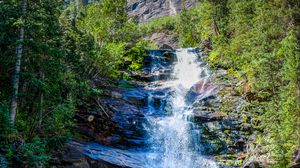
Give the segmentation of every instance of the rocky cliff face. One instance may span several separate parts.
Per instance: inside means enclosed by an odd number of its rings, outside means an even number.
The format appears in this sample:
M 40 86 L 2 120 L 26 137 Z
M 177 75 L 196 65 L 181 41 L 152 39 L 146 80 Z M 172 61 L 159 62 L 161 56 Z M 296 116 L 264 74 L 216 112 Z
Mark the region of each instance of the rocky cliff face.
M 141 22 L 145 22 L 151 19 L 160 17 L 165 16 L 175 15 L 182 10 L 183 6 L 184 3 L 187 9 L 189 9 L 190 8 L 198 2 L 198 0 L 187 0 L 183 3 L 184 0 L 128 0 L 128 13 L 130 17 L 137 17 L 138 21 Z

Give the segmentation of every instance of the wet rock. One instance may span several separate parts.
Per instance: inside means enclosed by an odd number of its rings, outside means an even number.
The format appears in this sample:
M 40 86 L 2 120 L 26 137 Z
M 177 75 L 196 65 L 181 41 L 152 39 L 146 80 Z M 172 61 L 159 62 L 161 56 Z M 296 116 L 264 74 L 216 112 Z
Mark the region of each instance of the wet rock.
M 133 78 L 140 81 L 147 82 L 151 82 L 159 80 L 165 80 L 170 78 L 171 76 L 171 75 L 170 71 L 161 70 L 157 70 L 157 72 L 155 73 L 147 72 L 149 73 L 142 72 L 144 73 L 136 73 L 130 76 Z
M 212 83 L 204 81 L 200 81 L 198 82 L 193 86 L 192 91 L 196 93 L 200 94 L 204 92 L 207 92 L 205 93 L 210 92 L 213 88 L 214 90 L 214 85 Z
M 199 81 L 189 90 L 185 98 L 185 99 L 187 102 L 188 103 L 192 103 L 196 101 L 197 99 L 201 101 L 206 101 L 210 99 L 214 99 L 215 89 L 216 89 L 214 85 L 212 83 L 204 81 Z
M 194 117 L 197 122 L 209 122 L 213 121 L 222 120 L 226 115 L 224 113 L 218 112 L 211 112 L 213 113 L 199 114 L 194 114 Z
M 148 99 L 149 101 L 149 105 L 155 108 L 156 109 L 158 109 L 165 106 L 167 102 L 166 103 L 167 95 L 168 91 L 169 93 L 168 89 L 160 90 L 159 89 L 153 92 L 149 93 Z
M 101 160 L 117 167 L 133 168 L 143 168 L 145 167 L 144 156 L 137 152 L 130 151 L 107 147 L 99 144 L 94 143 L 90 143 L 83 146 L 79 146 L 84 150 L 85 155 L 89 157 L 94 160 Z
M 165 52 L 163 55 L 164 61 L 172 63 L 177 61 L 177 58 L 175 53 L 171 52 Z
M 143 109 L 137 107 L 133 105 L 126 103 L 126 101 L 121 100 L 115 101 L 117 100 L 107 100 L 106 103 L 109 107 L 114 113 L 114 114 L 111 119 L 115 123 L 116 123 L 114 128 L 111 128 L 111 134 L 110 139 L 113 146 L 117 146 L 122 147 L 122 145 L 127 146 L 139 146 L 144 144 L 145 129 L 143 125 L 146 121 L 146 120 L 143 114 Z
M 142 91 L 142 90 L 134 88 L 127 88 L 126 91 L 122 91 L 124 92 L 122 95 L 123 98 L 132 104 L 139 106 L 145 106 L 147 102 L 147 94 Z
M 158 48 L 160 49 L 164 49 L 173 50 L 173 49 L 170 45 L 166 44 L 164 44 Z
M 131 77 L 139 81 L 151 82 L 152 81 L 155 79 L 153 74 L 149 73 L 131 73 L 130 76 Z

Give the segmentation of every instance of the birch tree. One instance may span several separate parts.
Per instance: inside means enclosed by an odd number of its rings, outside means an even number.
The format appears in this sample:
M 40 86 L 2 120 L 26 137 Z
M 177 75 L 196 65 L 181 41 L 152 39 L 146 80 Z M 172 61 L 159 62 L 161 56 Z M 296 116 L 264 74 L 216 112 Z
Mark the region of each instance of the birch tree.
M 27 0 L 22 0 L 22 13 L 21 20 L 22 18 L 22 23 L 20 27 L 19 38 L 18 44 L 16 50 L 16 56 L 15 71 L 13 79 L 13 91 L 11 103 L 10 120 L 12 126 L 14 125 L 15 121 L 16 114 L 17 110 L 18 103 L 17 98 L 18 98 L 19 82 L 21 65 L 21 61 L 23 53 L 23 46 L 25 30 L 25 20 L 27 5 Z

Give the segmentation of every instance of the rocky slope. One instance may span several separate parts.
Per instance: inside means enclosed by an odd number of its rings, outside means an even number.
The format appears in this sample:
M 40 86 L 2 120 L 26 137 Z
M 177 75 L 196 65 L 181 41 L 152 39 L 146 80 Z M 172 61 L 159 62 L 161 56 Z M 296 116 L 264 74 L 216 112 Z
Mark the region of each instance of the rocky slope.
M 130 17 L 136 17 L 139 22 L 145 22 L 151 19 L 160 17 L 164 16 L 168 16 L 175 15 L 182 10 L 183 6 L 183 0 L 128 0 L 128 13 Z M 185 4 L 186 8 L 190 8 L 197 3 L 198 0 L 185 0 Z
M 166 69 L 157 76 L 148 72 L 147 67 L 151 62 L 151 57 L 147 56 L 144 63 L 146 69 L 141 73 L 132 73 L 131 75 L 135 80 L 131 82 L 123 81 L 119 82 L 118 87 L 114 87 L 103 85 L 102 80 L 95 81 L 94 87 L 99 88 L 104 88 L 104 92 L 101 97 L 89 100 L 89 106 L 80 108 L 76 115 L 78 136 L 86 141 L 76 140 L 66 146 L 65 150 L 58 154 L 54 162 L 57 165 L 70 166 L 74 168 L 85 167 L 95 167 L 99 166 L 111 168 L 116 167 L 138 167 L 143 164 L 136 154 L 128 152 L 127 149 L 137 149 L 142 148 L 145 144 L 147 137 L 146 131 L 144 125 L 147 122 L 145 116 L 147 113 L 147 101 L 149 95 L 145 89 L 148 83 L 154 80 L 159 80 L 163 81 L 170 76 L 171 70 Z M 245 160 L 246 156 L 247 143 L 254 130 L 251 126 L 251 115 L 244 111 L 242 107 L 246 106 L 247 102 L 235 89 L 236 87 L 245 84 L 237 80 L 225 70 L 221 69 L 216 69 L 212 78 L 214 79 L 209 83 L 197 83 L 187 96 L 192 99 L 197 97 L 198 85 L 201 91 L 213 87 L 218 87 L 218 93 L 197 101 L 193 106 L 194 112 L 194 121 L 198 126 L 200 133 L 200 142 L 203 147 L 203 154 L 218 161 L 221 165 L 234 166 L 240 166 L 247 163 Z M 161 55 L 160 61 L 171 64 L 176 60 L 171 52 L 167 50 L 160 50 L 156 52 Z M 165 99 L 162 95 L 167 90 L 157 90 L 158 93 L 154 103 L 157 107 L 161 106 Z M 87 142 L 89 142 L 96 142 L 105 146 L 94 145 Z

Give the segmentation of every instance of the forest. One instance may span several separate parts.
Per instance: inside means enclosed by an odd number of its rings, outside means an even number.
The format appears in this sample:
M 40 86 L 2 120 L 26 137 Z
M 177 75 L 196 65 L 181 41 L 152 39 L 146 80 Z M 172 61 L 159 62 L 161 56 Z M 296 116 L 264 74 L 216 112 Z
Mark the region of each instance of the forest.
M 93 96 L 103 94 L 103 89 L 92 86 L 93 80 L 104 80 L 112 85 L 116 81 L 123 80 L 128 81 L 132 79 L 127 72 L 138 72 L 142 68 L 147 49 L 158 49 L 147 37 L 156 32 L 166 31 L 179 39 L 179 48 L 198 47 L 205 42 L 204 51 L 208 55 L 207 60 L 212 69 L 223 68 L 236 78 L 246 83 L 236 88 L 246 99 L 250 104 L 245 107 L 254 117 L 251 122 L 252 126 L 259 133 L 253 143 L 256 148 L 254 155 L 266 154 L 271 161 L 270 167 L 284 168 L 293 166 L 292 158 L 300 147 L 300 27 L 300 0 L 199 0 L 198 4 L 189 9 L 184 9 L 175 16 L 167 16 L 151 20 L 144 23 L 138 23 L 136 19 L 127 16 L 127 0 L 102 0 L 87 5 L 84 1 L 72 0 L 68 3 L 63 0 L 0 0 L 0 167 L 49 167 L 54 152 L 61 148 L 73 138 L 77 136 L 73 129 L 76 125 L 74 116 L 80 106 L 86 106 L 86 100 Z

